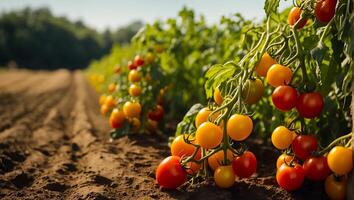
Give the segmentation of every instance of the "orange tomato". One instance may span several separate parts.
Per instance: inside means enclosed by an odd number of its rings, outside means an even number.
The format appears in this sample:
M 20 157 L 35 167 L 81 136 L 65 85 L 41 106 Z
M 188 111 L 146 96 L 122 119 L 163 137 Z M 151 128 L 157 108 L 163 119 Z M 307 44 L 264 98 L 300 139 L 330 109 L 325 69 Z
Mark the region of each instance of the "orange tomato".
M 103 105 L 105 103 L 106 95 L 102 94 L 99 99 L 99 105 Z
M 102 115 L 106 115 L 109 110 L 109 108 L 106 104 L 102 104 L 104 105 L 101 105 L 100 111 Z
M 122 126 L 125 119 L 125 116 L 123 111 L 119 110 L 116 107 L 111 113 L 109 120 L 110 126 L 115 129 L 117 129 L 121 127 Z
M 113 108 L 111 107 L 115 106 L 115 102 L 114 98 L 110 95 L 108 95 L 105 99 L 105 103 L 104 104 L 109 108 Z
M 131 102 L 130 101 L 126 102 L 123 106 L 123 110 L 124 114 L 127 118 L 139 118 L 141 111 L 142 108 L 141 107 L 140 103 L 136 102 Z
M 267 52 L 262 55 L 261 59 L 257 65 L 255 69 L 256 74 L 261 77 L 265 77 L 266 76 L 268 71 L 271 66 L 277 63 Z
M 221 128 L 213 123 L 209 122 L 204 122 L 204 123 L 200 125 L 197 129 L 196 134 L 196 142 L 203 148 L 207 149 L 211 149 L 217 147 L 221 142 L 223 138 L 223 133 Z
M 253 123 L 250 117 L 246 115 L 233 114 L 229 119 L 227 123 L 227 134 L 234 140 L 238 141 L 242 141 L 249 137 L 250 133 L 251 134 L 253 127 Z
M 136 84 L 132 84 L 129 88 L 129 92 L 130 96 L 136 97 L 141 95 L 142 91 L 142 90 L 140 86 Z
M 299 20 L 301 16 L 301 12 L 302 12 L 300 8 L 298 7 L 293 7 L 290 11 L 288 15 L 288 23 L 290 26 L 294 26 Z M 306 24 L 307 23 L 307 19 L 303 19 L 300 23 L 298 27 L 298 29 L 299 29 L 303 28 Z
M 284 153 L 280 155 L 277 160 L 276 165 L 277 169 L 279 169 L 281 165 L 285 163 L 286 161 L 286 163 L 290 163 L 291 161 L 291 159 L 292 161 L 294 157 L 290 155 L 288 155 Z
M 223 165 L 224 159 L 224 152 L 225 151 L 221 150 L 212 155 L 208 158 L 208 163 L 210 168 L 215 171 L 222 163 Z M 227 159 L 231 162 L 235 157 L 232 152 L 231 150 L 227 150 Z
M 109 83 L 108 89 L 109 93 L 111 93 L 115 92 L 116 88 L 116 84 L 112 83 L 110 85 Z
M 222 104 L 223 100 L 221 93 L 219 89 L 220 88 L 215 88 L 213 96 L 215 102 L 220 106 Z
M 266 79 L 269 84 L 274 87 L 277 87 L 281 85 L 285 85 L 289 84 L 292 78 L 293 74 L 290 68 L 284 66 L 279 64 L 275 64 L 271 66 L 267 73 Z
M 129 82 L 139 82 L 141 80 L 141 76 L 139 72 L 140 71 L 138 71 L 135 69 L 132 70 L 131 69 L 128 75 L 128 78 Z
M 198 113 L 195 119 L 195 124 L 197 128 L 203 123 L 208 121 L 209 115 L 213 112 L 210 109 L 206 107 L 206 108 L 201 109 Z M 213 121 L 220 115 L 217 113 L 212 116 L 212 119 Z

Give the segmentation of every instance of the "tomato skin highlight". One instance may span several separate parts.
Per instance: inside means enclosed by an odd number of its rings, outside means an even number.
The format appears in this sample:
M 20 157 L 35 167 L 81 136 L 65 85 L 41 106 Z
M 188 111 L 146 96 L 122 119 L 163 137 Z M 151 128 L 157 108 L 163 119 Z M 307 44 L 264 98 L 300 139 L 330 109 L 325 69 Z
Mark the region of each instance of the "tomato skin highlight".
M 315 13 L 316 19 L 323 23 L 327 24 L 330 20 L 334 17 L 336 8 L 337 0 L 317 0 L 315 6 Z
M 245 83 L 242 92 L 242 96 L 244 100 L 244 102 L 250 105 L 257 103 L 262 97 L 264 93 L 264 88 L 263 84 L 261 80 L 257 78 L 258 79 L 248 79 Z
M 343 200 L 346 198 L 347 188 L 347 178 L 346 176 L 338 178 L 340 180 L 335 180 L 337 179 L 333 174 L 329 176 L 328 176 L 325 181 L 325 190 L 328 197 L 333 200 Z
M 328 165 L 331 170 L 337 175 L 344 175 L 348 173 L 352 170 L 353 166 L 352 150 L 351 149 L 340 146 L 335 146 L 337 147 L 332 148 L 330 152 L 328 153 L 327 158 Z
M 249 177 L 256 172 L 257 168 L 257 160 L 255 156 L 252 152 L 248 151 L 245 151 L 242 155 L 235 158 L 232 162 L 232 167 L 236 176 L 240 177 L 241 178 L 247 178 Z
M 214 180 L 217 186 L 221 188 L 227 188 L 232 187 L 235 181 L 235 177 L 236 178 L 232 168 L 229 164 L 228 166 L 220 166 L 215 170 L 214 175 Z
M 293 7 L 290 11 L 288 15 L 288 23 L 290 26 L 294 26 L 297 23 L 301 16 L 301 12 L 302 12 L 300 8 L 298 7 Z M 306 24 L 307 23 L 307 19 L 302 19 L 302 20 L 298 26 L 298 30 L 299 29 L 303 28 Z
M 266 79 L 269 84 L 274 87 L 277 87 L 281 85 L 285 85 L 289 84 L 292 78 L 293 74 L 290 68 L 287 67 L 279 64 L 275 64 L 271 66 L 267 73 Z
M 157 168 L 156 173 L 156 180 L 159 185 L 163 188 L 170 189 L 174 189 L 186 182 L 187 178 L 187 174 L 185 170 L 184 171 L 180 163 L 180 157 L 176 156 L 169 156 L 162 161 Z
M 299 113 L 300 116 L 306 118 L 314 118 L 318 116 L 321 112 L 322 111 L 324 106 L 324 102 L 323 98 L 321 94 L 317 92 L 311 92 L 309 93 L 304 93 L 299 96 L 297 103 L 296 108 Z
M 311 157 L 305 160 L 304 164 L 303 162 L 303 167 L 305 175 L 309 180 L 316 181 L 322 181 L 324 180 L 330 175 L 331 171 L 327 163 L 327 157 L 323 156 L 319 156 L 321 157 Z
M 268 71 L 271 66 L 277 63 L 267 52 L 262 55 L 261 59 L 257 65 L 255 69 L 256 74 L 260 77 L 264 77 L 266 76 Z
M 297 164 L 293 167 L 283 164 L 277 171 L 276 175 L 276 179 L 278 183 L 280 186 L 281 187 L 287 191 L 293 191 L 298 189 L 302 186 L 304 179 L 304 172 L 301 166 Z
M 289 129 L 284 126 L 280 126 L 273 130 L 273 132 L 271 138 L 272 143 L 277 149 L 282 150 L 286 149 L 292 144 L 293 140 L 293 133 Z
M 231 116 L 227 122 L 227 134 L 234 140 L 238 141 L 242 141 L 249 137 L 253 129 L 253 124 L 252 120 L 249 116 L 245 115 L 235 114 Z
M 220 127 L 210 122 L 203 122 L 198 128 L 196 132 L 196 140 L 199 145 L 203 148 L 207 149 L 211 149 L 216 147 L 219 146 L 223 138 L 223 133 Z
M 304 161 L 311 155 L 311 153 L 317 150 L 318 146 L 317 138 L 315 136 L 309 135 L 298 135 L 293 141 L 291 146 L 294 153 L 296 157 Z
M 297 103 L 298 93 L 296 89 L 290 86 L 279 86 L 273 91 L 272 96 L 272 101 L 276 108 L 277 108 L 281 111 L 289 111 L 296 106 Z

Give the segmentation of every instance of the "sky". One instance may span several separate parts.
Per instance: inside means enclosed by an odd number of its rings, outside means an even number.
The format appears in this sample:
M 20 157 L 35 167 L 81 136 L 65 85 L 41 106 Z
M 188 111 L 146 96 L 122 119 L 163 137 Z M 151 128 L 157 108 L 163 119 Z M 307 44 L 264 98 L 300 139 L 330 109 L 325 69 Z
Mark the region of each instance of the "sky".
M 241 13 L 245 18 L 258 20 L 263 18 L 265 15 L 263 10 L 264 0 L 0 0 L 0 13 L 16 9 L 20 9 L 29 6 L 33 8 L 44 7 L 49 7 L 54 14 L 60 16 L 65 16 L 72 20 L 81 20 L 86 24 L 101 31 L 107 28 L 116 29 L 117 27 L 126 25 L 135 20 L 141 20 L 144 22 L 152 22 L 158 19 L 164 19 L 176 16 L 179 10 L 184 6 L 194 9 L 198 15 L 203 13 L 208 23 L 217 23 L 222 16 L 227 16 L 237 12 Z M 291 1 L 289 0 L 287 2 L 281 1 L 281 9 L 291 5 Z

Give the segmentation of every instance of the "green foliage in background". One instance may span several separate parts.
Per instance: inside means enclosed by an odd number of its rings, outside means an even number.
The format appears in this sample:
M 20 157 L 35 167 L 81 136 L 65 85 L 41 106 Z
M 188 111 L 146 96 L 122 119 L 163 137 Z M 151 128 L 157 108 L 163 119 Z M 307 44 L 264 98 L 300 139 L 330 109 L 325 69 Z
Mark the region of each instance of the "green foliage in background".
M 9 62 L 15 63 L 20 67 L 35 69 L 49 69 L 64 68 L 73 69 L 86 67 L 92 59 L 96 59 L 108 53 L 112 47 L 113 43 L 123 44 L 128 42 L 131 38 L 142 25 L 140 22 L 136 22 L 123 28 L 113 32 L 108 31 L 100 33 L 88 27 L 80 21 L 72 22 L 64 17 L 58 17 L 53 15 L 48 8 L 43 8 L 34 10 L 26 8 L 22 10 L 7 12 L 0 15 L 0 65 L 8 65 Z

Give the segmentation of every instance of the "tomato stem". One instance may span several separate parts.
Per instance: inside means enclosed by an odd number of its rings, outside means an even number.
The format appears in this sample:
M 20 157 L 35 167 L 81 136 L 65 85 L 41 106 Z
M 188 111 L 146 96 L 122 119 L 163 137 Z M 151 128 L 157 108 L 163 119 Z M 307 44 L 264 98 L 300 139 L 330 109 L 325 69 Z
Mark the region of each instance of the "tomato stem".
M 352 137 L 352 133 L 348 133 L 350 134 L 347 134 L 338 138 L 333 141 L 325 148 L 317 153 L 317 154 L 322 155 L 329 151 L 331 150 L 329 149 L 331 149 L 340 142 L 344 140 Z M 350 140 L 348 143 L 351 142 Z

